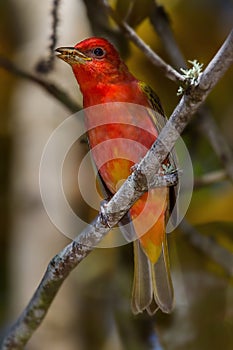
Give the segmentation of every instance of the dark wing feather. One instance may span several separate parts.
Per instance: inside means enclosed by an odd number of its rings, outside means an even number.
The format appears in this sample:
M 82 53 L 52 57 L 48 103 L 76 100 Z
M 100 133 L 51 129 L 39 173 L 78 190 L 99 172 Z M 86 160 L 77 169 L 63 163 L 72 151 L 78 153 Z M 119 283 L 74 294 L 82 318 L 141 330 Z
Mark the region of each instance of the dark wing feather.
M 166 117 L 159 98 L 152 88 L 144 82 L 140 81 L 139 85 L 142 90 L 146 95 L 151 106 L 152 110 L 148 110 L 148 112 L 158 132 L 159 134 L 165 125 L 167 121 Z M 177 219 L 178 213 L 174 213 L 173 210 L 175 206 L 178 190 L 178 186 L 174 186 L 169 188 L 169 212 L 172 213 L 174 225 Z M 167 161 L 167 165 L 171 165 L 174 170 L 178 168 L 177 165 L 177 158 L 174 150 L 172 150 L 169 155 Z

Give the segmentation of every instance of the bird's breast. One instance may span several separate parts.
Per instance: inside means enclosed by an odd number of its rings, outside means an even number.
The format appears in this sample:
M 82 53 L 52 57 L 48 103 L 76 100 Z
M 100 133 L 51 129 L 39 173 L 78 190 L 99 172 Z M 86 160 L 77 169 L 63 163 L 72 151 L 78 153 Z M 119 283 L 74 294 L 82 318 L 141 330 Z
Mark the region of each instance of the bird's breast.
M 93 158 L 99 172 L 102 178 L 111 192 L 116 192 L 119 186 L 130 174 L 132 165 L 138 162 L 144 156 L 155 140 L 157 136 L 157 131 L 145 107 L 136 104 L 117 102 L 110 102 L 92 106 L 85 109 L 85 122 L 90 146 Z

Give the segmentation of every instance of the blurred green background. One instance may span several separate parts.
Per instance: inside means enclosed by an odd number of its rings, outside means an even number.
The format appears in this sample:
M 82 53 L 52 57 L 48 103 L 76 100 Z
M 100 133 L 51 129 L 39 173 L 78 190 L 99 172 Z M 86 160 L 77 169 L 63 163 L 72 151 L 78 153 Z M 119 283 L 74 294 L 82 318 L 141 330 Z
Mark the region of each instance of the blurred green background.
M 196 188 L 186 216 L 187 222 L 169 236 L 171 263 L 177 303 L 172 315 L 157 314 L 153 318 L 143 315 L 135 317 L 130 312 L 130 296 L 133 262 L 131 247 L 127 246 L 111 249 L 97 249 L 71 274 L 53 304 L 45 321 L 29 342 L 26 349 L 84 349 L 126 349 L 213 350 L 218 349 L 231 350 L 233 346 L 233 287 L 232 283 L 233 265 L 233 184 L 226 175 L 214 183 Z M 49 220 L 41 202 L 38 183 L 39 164 L 45 143 L 52 132 L 71 112 L 35 84 L 23 80 L 0 67 L 0 184 L 1 188 L 0 207 L 0 333 L 2 337 L 9 326 L 23 309 L 37 286 L 49 261 L 69 240 L 62 236 Z M 134 74 L 151 85 L 160 97 L 168 117 L 179 100 L 176 85 L 163 76 L 159 69 L 153 66 L 135 46 L 127 41 L 112 20 L 108 20 L 97 1 L 74 0 L 67 2 L 63 1 L 59 9 L 58 46 L 69 46 L 93 34 L 107 37 L 114 42 Z M 157 3 L 163 5 L 169 17 L 171 27 L 178 45 L 186 60 L 197 60 L 206 66 L 223 42 L 231 29 L 233 21 L 233 0 L 162 0 Z M 48 54 L 48 43 L 51 32 L 51 14 L 52 3 L 21 0 L 0 0 L 0 55 L 7 57 L 24 70 L 35 73 L 35 64 Z M 214 151 L 201 127 L 201 119 L 194 115 L 193 121 L 187 128 L 183 136 L 189 151 L 193 164 L 195 179 L 216 171 L 224 171 L 224 166 Z M 170 57 L 149 19 L 152 1 L 119 0 L 110 2 L 118 11 L 122 17 L 126 17 L 139 34 L 165 61 L 170 62 Z M 233 69 L 231 68 L 208 97 L 207 106 L 221 133 L 231 149 L 233 148 Z M 72 205 L 85 219 L 93 215 L 83 203 L 77 187 L 76 173 L 85 150 L 82 145 L 77 144 L 67 169 L 66 188 Z M 42 78 L 55 82 L 81 105 L 81 97 L 70 70 L 56 61 L 54 70 Z M 48 180 L 52 184 L 54 175 L 48 174 Z M 54 199 L 56 205 L 56 193 Z

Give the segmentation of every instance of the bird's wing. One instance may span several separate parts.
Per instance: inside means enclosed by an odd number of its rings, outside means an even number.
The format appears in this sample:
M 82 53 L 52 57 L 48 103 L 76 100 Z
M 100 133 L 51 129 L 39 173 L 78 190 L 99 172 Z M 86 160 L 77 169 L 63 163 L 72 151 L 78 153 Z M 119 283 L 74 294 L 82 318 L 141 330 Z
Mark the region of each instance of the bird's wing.
M 158 132 L 160 132 L 165 125 L 167 120 L 159 98 L 152 88 L 144 82 L 140 81 L 139 82 L 139 87 L 146 96 L 148 100 L 152 110 L 148 109 L 148 112 Z
M 167 122 L 167 119 L 159 98 L 152 88 L 143 81 L 139 81 L 139 87 L 147 97 L 148 100 L 151 107 L 151 109 L 148 108 L 148 113 L 156 128 L 159 134 Z M 178 192 L 178 185 L 170 187 L 169 192 L 170 205 L 169 210 L 170 214 L 172 212 L 175 206 L 176 201 Z M 166 165 L 171 169 L 178 170 L 178 163 L 175 151 L 173 148 L 166 161 Z M 177 209 L 176 212 L 173 212 L 172 219 L 175 226 L 178 216 Z

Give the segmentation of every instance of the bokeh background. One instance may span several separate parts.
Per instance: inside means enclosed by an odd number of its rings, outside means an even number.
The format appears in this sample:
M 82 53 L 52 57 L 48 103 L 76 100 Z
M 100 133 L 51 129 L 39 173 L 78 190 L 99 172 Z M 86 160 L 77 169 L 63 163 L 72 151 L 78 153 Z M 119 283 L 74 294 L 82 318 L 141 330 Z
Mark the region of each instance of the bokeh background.
M 176 299 L 176 310 L 170 315 L 157 314 L 152 319 L 146 315 L 132 316 L 130 309 L 130 298 L 133 266 L 133 258 L 130 245 L 112 249 L 95 249 L 69 277 L 60 290 L 45 320 L 25 349 L 78 350 L 94 349 L 113 350 L 129 349 L 210 350 L 220 349 L 229 350 L 233 348 L 233 287 L 232 283 L 233 267 L 233 195 L 232 180 L 226 174 L 224 162 L 216 154 L 208 139 L 208 133 L 203 127 L 203 119 L 195 115 L 193 121 L 187 128 L 183 136 L 192 158 L 196 184 L 191 203 L 184 222 L 176 231 L 169 235 L 170 254 Z M 8 328 L 27 304 L 42 276 L 50 259 L 69 242 L 51 223 L 43 207 L 39 190 L 39 165 L 44 146 L 52 132 L 72 112 L 59 101 L 50 95 L 39 85 L 8 71 L 0 66 L 0 189 L 0 335 L 4 336 Z M 23 70 L 39 76 L 65 90 L 78 104 L 82 103 L 80 92 L 69 67 L 57 60 L 53 69 L 47 75 L 36 73 L 35 67 L 40 59 L 47 57 L 52 18 L 53 1 L 0 0 L 0 55 L 8 58 Z M 115 43 L 131 70 L 141 79 L 149 83 L 159 95 L 168 117 L 178 102 L 177 87 L 146 59 L 142 52 L 126 39 L 113 22 L 107 18 L 97 0 L 63 0 L 60 5 L 57 38 L 57 46 L 69 46 L 93 34 L 107 37 Z M 156 3 L 164 6 L 176 41 L 186 61 L 196 59 L 206 65 L 217 51 L 231 29 L 233 21 L 233 0 L 161 0 Z M 209 96 L 206 107 L 218 130 L 232 151 L 233 145 L 233 69 L 231 68 Z M 142 38 L 167 62 L 171 62 L 170 55 L 149 19 L 151 12 L 151 1 L 118 0 L 110 2 L 118 11 L 122 17 L 126 17 Z M 78 165 L 86 151 L 85 145 L 77 143 L 68 157 L 64 179 L 66 193 L 73 208 L 88 221 L 94 214 L 85 204 L 80 195 L 77 184 Z M 203 185 L 203 175 L 209 179 L 211 174 L 218 178 L 208 185 Z M 53 189 L 53 179 L 56 173 L 48 173 L 48 181 Z M 54 204 L 59 212 L 59 204 L 54 193 Z M 92 181 L 87 168 L 87 182 Z

